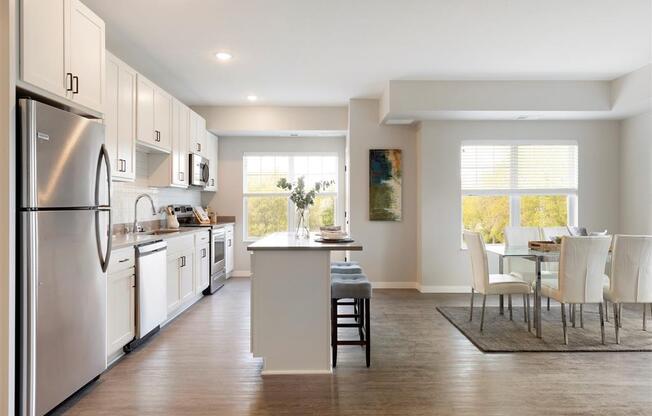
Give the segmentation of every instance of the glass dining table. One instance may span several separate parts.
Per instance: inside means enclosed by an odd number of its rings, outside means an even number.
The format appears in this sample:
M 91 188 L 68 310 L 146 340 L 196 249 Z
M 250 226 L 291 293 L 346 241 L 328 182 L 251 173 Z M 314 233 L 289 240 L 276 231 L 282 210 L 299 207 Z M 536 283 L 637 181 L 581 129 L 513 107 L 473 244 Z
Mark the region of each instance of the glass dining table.
M 543 263 L 559 263 L 560 253 L 557 251 L 540 251 L 531 249 L 526 246 L 515 246 L 511 247 L 501 246 L 486 246 L 487 251 L 497 255 L 499 259 L 499 273 L 503 274 L 504 262 L 504 258 L 523 258 L 534 262 L 535 266 L 536 282 L 534 290 L 534 327 L 538 338 L 542 338 L 541 311 L 541 272 Z M 501 294 L 500 299 L 500 310 L 502 315 L 504 308 L 503 297 Z

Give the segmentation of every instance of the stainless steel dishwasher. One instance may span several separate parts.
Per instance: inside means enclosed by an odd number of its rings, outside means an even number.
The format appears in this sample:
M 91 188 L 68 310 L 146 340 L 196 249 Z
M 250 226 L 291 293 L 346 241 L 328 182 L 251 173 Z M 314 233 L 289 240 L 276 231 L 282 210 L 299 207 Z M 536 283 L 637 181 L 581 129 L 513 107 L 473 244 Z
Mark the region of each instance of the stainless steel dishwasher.
M 136 336 L 134 340 L 124 347 L 125 352 L 130 352 L 141 344 L 160 329 L 160 325 L 167 319 L 167 276 L 166 259 L 167 243 L 163 241 L 150 242 L 136 247 Z

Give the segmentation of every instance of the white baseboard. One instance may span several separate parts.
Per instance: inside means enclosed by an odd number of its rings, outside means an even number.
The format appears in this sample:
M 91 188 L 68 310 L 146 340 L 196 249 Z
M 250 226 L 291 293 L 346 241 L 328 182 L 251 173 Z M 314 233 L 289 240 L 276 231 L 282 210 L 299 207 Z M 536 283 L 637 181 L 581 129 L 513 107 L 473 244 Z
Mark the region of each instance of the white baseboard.
M 472 287 L 464 285 L 455 286 L 433 285 L 422 285 L 417 283 L 417 289 L 422 293 L 470 293 Z
M 247 270 L 233 270 L 235 271 L 231 272 L 231 277 L 251 277 L 251 272 Z
M 376 289 L 417 289 L 417 282 L 371 282 L 373 288 Z

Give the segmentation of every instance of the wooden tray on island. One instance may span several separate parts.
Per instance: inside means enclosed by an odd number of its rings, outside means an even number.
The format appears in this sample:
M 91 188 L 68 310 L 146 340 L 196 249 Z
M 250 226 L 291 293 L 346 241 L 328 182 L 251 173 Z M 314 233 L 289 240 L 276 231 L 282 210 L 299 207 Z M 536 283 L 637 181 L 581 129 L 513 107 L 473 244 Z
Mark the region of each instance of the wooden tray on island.
M 562 245 L 551 241 L 528 241 L 528 248 L 539 251 L 546 252 L 560 251 Z

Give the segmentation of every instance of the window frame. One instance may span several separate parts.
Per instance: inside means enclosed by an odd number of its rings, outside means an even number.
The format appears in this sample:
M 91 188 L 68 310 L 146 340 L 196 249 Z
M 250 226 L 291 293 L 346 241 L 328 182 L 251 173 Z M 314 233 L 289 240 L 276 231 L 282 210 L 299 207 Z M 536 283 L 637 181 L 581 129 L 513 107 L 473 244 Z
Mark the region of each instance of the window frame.
M 465 196 L 508 196 L 509 200 L 509 208 L 508 212 L 509 216 L 508 226 L 521 226 L 521 196 L 567 196 L 567 225 L 573 226 L 577 226 L 579 217 L 578 206 L 578 199 L 579 189 L 558 188 L 540 189 L 497 189 L 475 190 L 466 190 L 462 189 L 462 163 L 461 156 L 463 146 L 479 146 L 506 145 L 510 146 L 529 145 L 572 145 L 577 147 L 577 170 L 578 188 L 579 188 L 579 145 L 577 141 L 573 140 L 501 140 L 497 141 L 481 140 L 470 140 L 460 142 L 459 154 L 460 155 L 458 172 L 460 195 L 460 231 L 461 249 L 466 250 L 467 248 L 463 240 L 464 223 L 463 210 L 463 200 Z M 509 172 L 512 176 L 511 183 L 515 183 L 515 177 L 516 170 L 512 168 Z M 514 160 L 510 160 L 512 166 L 513 168 Z
M 247 157 L 266 156 L 288 157 L 288 176 L 292 181 L 297 179 L 294 169 L 294 157 L 313 157 L 317 156 L 324 157 L 328 156 L 335 157 L 336 162 L 335 179 L 335 185 L 332 187 L 333 191 L 322 191 L 317 196 L 332 196 L 334 200 L 334 224 L 339 220 L 338 210 L 338 206 L 340 199 L 340 156 L 337 152 L 325 151 L 323 152 L 244 152 L 242 157 L 243 181 L 242 185 L 243 211 L 243 242 L 248 243 L 255 242 L 265 236 L 258 237 L 248 235 L 248 197 L 285 197 L 287 200 L 287 221 L 288 227 L 287 232 L 290 232 L 296 228 L 296 220 L 294 204 L 290 201 L 289 196 L 290 192 L 279 190 L 279 192 L 249 192 L 246 190 L 247 172 L 247 166 L 245 161 Z M 306 209 L 306 217 L 309 218 L 310 210 Z

